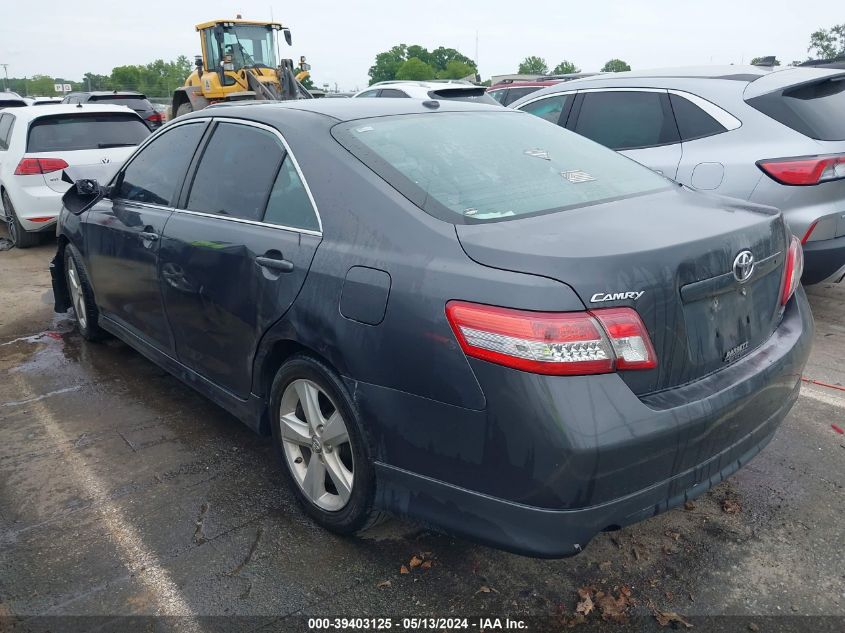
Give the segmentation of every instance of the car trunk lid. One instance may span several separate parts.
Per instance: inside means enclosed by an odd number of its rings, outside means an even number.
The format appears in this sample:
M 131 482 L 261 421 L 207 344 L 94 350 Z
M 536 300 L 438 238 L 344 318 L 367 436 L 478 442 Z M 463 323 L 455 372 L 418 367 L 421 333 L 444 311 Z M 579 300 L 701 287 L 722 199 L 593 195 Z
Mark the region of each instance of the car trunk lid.
M 487 266 L 553 278 L 571 286 L 589 309 L 616 306 L 631 306 L 640 314 L 654 345 L 658 360 L 657 369 L 621 373 L 634 392 L 641 395 L 685 384 L 724 367 L 764 342 L 775 329 L 781 314 L 779 298 L 786 247 L 786 233 L 781 215 L 775 209 L 676 189 L 572 210 L 501 222 L 455 225 L 459 240 L 470 259 Z M 750 251 L 756 264 L 749 279 L 741 284 L 733 275 L 734 262 L 742 251 Z

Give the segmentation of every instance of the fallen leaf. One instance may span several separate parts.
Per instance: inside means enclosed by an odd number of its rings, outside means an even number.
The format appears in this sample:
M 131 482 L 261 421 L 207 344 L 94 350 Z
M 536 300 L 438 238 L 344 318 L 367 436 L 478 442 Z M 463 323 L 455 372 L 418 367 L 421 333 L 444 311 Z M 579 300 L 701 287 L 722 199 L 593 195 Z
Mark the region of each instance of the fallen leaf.
M 393 586 L 391 580 L 385 580 L 377 584 L 378 589 L 379 588 L 385 588 Z
M 689 511 L 693 511 L 696 507 L 695 503 L 692 501 L 686 501 L 684 504 L 684 510 Z
M 432 566 L 432 561 L 430 560 L 426 560 L 420 565 L 421 569 L 427 570 L 431 568 Z
M 680 540 L 681 534 L 678 532 L 670 530 L 665 530 L 664 535 L 676 541 Z
M 632 590 L 627 585 L 623 585 L 620 589 L 620 594 L 626 596 L 624 597 L 630 598 L 632 594 Z
M 726 498 L 722 500 L 721 506 L 723 511 L 728 514 L 736 514 L 740 512 L 741 506 L 739 502 L 735 500 Z
M 587 615 L 593 611 L 595 607 L 591 597 L 588 593 L 587 595 L 582 595 L 582 599 L 577 604 L 576 609 L 576 613 L 584 615 Z M 580 595 L 580 589 L 579 592 Z
M 618 622 L 626 621 L 627 617 L 627 610 L 631 603 L 629 588 L 627 593 L 620 591 L 619 597 L 615 597 L 610 593 L 600 592 L 596 593 L 596 603 L 601 614 L 602 619 L 606 621 L 610 620 Z
M 476 595 L 480 593 L 498 593 L 498 591 L 494 588 L 489 586 L 483 585 L 475 592 L 475 596 Z
M 404 565 L 403 564 L 400 568 L 400 574 L 409 574 L 410 572 L 408 568 Z
M 418 567 L 423 563 L 423 559 L 415 555 L 410 559 L 409 564 L 410 568 L 414 568 Z
M 666 555 L 673 555 L 679 552 L 679 548 L 675 546 L 669 545 L 663 545 L 662 548 L 662 552 Z
M 675 628 L 675 624 L 683 626 L 686 628 L 693 628 L 692 624 L 688 622 L 681 616 L 675 612 L 665 612 L 654 609 L 654 616 L 660 626 L 665 627 L 671 624 Z
M 603 571 L 608 570 L 611 568 L 611 561 L 603 561 L 598 564 L 598 568 Z
M 752 622 L 753 623 L 749 623 L 748 628 L 749 630 L 753 632 L 757 632 L 760 630 L 758 625 L 757 624 Z

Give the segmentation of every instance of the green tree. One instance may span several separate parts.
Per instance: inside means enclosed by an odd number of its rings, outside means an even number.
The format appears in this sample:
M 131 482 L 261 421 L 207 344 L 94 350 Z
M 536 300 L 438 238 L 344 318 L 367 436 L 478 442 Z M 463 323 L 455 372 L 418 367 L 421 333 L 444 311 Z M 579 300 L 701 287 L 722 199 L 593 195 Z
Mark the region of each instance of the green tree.
M 382 81 L 392 80 L 396 78 L 396 72 L 407 59 L 407 47 L 404 43 L 393 47 L 388 51 L 377 54 L 374 65 L 370 67 L 368 73 L 370 77 L 370 84 Z
M 561 62 L 553 69 L 552 74 L 558 75 L 559 74 L 564 74 L 577 73 L 581 70 L 573 63 L 569 61 L 565 60 Z
M 751 60 L 750 64 L 753 65 L 763 64 L 766 58 L 762 57 L 755 57 Z M 776 66 L 780 66 L 781 64 L 780 60 L 775 59 L 773 65 Z
M 477 69 L 475 61 L 465 56 L 455 49 L 440 46 L 431 52 L 431 61 L 429 62 L 436 70 L 443 71 L 447 69 L 449 63 L 453 61 L 460 62 L 472 67 L 476 73 Z
M 814 52 L 815 56 L 821 59 L 830 59 L 845 54 L 845 23 L 826 29 L 822 28 L 811 34 L 808 52 Z
M 630 71 L 631 69 L 630 65 L 623 60 L 614 58 L 610 60 L 602 67 L 601 72 L 619 72 Z
M 548 67 L 546 62 L 543 58 L 536 56 L 528 56 L 519 64 L 518 71 L 519 74 L 546 74 L 548 71 Z
M 416 57 L 411 57 L 400 66 L 396 72 L 395 78 L 399 80 L 428 80 L 435 78 L 435 71 L 433 67 Z
M 26 87 L 28 94 L 36 96 L 62 96 L 54 91 L 54 83 L 64 83 L 59 81 L 52 77 L 44 75 L 33 75 L 27 82 L 27 87 Z
M 476 68 L 474 64 L 471 64 L 454 59 L 447 62 L 445 69 L 438 71 L 436 75 L 438 79 L 462 79 L 467 77 L 476 75 Z

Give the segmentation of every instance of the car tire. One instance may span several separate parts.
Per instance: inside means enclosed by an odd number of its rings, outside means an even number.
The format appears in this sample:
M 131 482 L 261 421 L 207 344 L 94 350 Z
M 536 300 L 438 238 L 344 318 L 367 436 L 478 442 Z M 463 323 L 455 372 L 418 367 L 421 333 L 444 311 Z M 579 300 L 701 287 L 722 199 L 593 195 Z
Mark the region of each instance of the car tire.
M 345 535 L 361 532 L 379 522 L 385 515 L 374 509 L 375 474 L 360 416 L 341 379 L 322 362 L 308 355 L 296 355 L 287 360 L 278 371 L 272 384 L 270 402 L 270 420 L 275 449 L 284 469 L 289 487 L 306 513 L 326 530 Z M 309 401 L 311 414 L 306 414 L 305 401 Z M 343 489 L 348 485 L 348 495 Z
M 7 192 L 3 190 L 2 197 L 3 206 L 5 213 L 5 218 L 10 239 L 15 246 L 22 249 L 37 245 L 40 237 L 38 233 L 26 231 L 19 221 L 16 212 Z
M 69 244 L 64 248 L 64 270 L 67 287 L 80 333 L 87 341 L 97 341 L 103 338 L 104 332 L 99 326 L 99 312 L 94 299 L 94 295 L 86 272 L 82 264 L 82 258 L 73 246 Z
M 186 102 L 179 105 L 176 112 L 176 117 L 178 117 L 193 112 L 194 110 L 190 102 Z

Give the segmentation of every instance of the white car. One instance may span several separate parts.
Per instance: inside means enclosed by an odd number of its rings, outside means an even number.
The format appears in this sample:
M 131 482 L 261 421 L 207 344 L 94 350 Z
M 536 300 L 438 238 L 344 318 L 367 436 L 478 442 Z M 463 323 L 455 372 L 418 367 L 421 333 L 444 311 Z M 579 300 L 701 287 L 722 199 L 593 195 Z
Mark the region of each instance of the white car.
M 52 105 L 48 107 L 30 107 L 0 110 L 0 210 L 7 225 L 10 237 L 17 247 L 26 248 L 38 242 L 40 232 L 52 230 L 61 209 L 61 198 L 74 180 L 63 171 L 70 167 L 85 167 L 86 177 L 95 178 L 98 171 L 106 182 L 140 143 L 150 134 L 149 128 L 136 113 L 122 106 L 108 105 Z
M 469 82 L 456 80 L 408 81 L 396 81 L 379 82 L 355 94 L 352 98 L 408 98 L 441 100 L 446 99 L 501 105 L 501 104 L 487 94 L 485 86 L 477 86 Z

